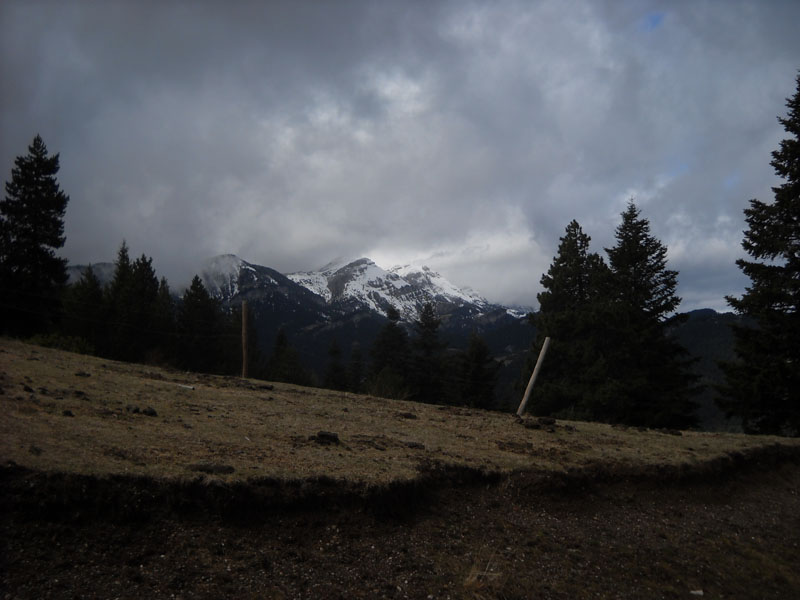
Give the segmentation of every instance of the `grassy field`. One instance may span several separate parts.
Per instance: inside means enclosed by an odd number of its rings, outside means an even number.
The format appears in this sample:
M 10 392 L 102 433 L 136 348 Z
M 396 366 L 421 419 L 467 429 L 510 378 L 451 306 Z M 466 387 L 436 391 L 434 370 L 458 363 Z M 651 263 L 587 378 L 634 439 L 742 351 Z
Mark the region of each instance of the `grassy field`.
M 67 353 L 0 339 L 0 482 L 3 486 L 0 567 L 6 598 L 140 597 L 229 598 L 681 598 L 698 597 L 781 598 L 800 596 L 797 555 L 800 544 L 800 440 L 730 434 L 643 430 L 586 423 L 547 420 L 459 408 L 417 404 L 253 380 L 185 373 Z M 286 483 L 293 491 L 280 502 L 252 490 L 279 489 Z
M 596 424 L 560 421 L 553 425 L 541 425 L 531 416 L 522 421 L 509 414 L 406 402 L 251 380 L 169 371 L 153 367 L 121 363 L 4 340 L 0 348 L 2 414 L 0 418 L 0 459 L 33 469 L 95 475 L 124 474 L 169 478 L 194 478 L 205 464 L 212 475 L 231 482 L 253 478 L 303 479 L 323 476 L 357 483 L 381 484 L 415 477 L 421 466 L 432 462 L 502 473 L 524 470 L 563 472 L 598 468 L 612 472 L 634 472 L 655 466 L 686 471 L 734 453 L 777 445 L 800 448 L 800 440 L 727 434 L 640 430 Z M 315 438 L 320 431 L 335 433 L 339 440 L 331 443 Z

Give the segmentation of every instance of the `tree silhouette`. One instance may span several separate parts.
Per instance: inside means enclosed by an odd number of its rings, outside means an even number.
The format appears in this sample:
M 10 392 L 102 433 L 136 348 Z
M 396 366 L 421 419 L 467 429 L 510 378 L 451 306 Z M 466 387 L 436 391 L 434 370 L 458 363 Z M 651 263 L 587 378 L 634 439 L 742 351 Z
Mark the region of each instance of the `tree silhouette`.
M 640 210 L 631 201 L 622 215 L 622 221 L 615 231 L 616 245 L 607 249 L 611 274 L 611 310 L 608 320 L 603 353 L 607 360 L 610 403 L 599 416 L 604 420 L 654 427 L 685 428 L 696 424 L 694 396 L 699 391 L 696 385 L 697 377 L 690 372 L 692 362 L 687 353 L 676 341 L 667 335 L 667 327 L 676 321 L 671 315 L 682 300 L 675 294 L 678 272 L 666 268 L 667 247 L 650 234 L 649 220 L 640 217 Z
M 525 385 L 532 372 L 537 358 L 546 337 L 551 337 L 550 350 L 530 405 L 530 410 L 539 415 L 593 419 L 598 418 L 607 402 L 605 385 L 608 366 L 603 355 L 604 338 L 607 319 L 610 271 L 600 256 L 589 251 L 590 237 L 584 233 L 578 222 L 574 220 L 568 224 L 552 263 L 540 280 L 544 290 L 537 295 L 540 311 L 530 317 L 538 335 L 524 372 Z
M 409 345 L 407 332 L 399 325 L 400 314 L 395 308 L 391 307 L 386 312 L 388 322 L 379 332 L 372 345 L 370 354 L 371 362 L 367 388 L 370 393 L 377 396 L 392 398 L 406 398 L 409 393 L 407 374 L 409 366 Z
M 741 417 L 745 432 L 800 435 L 800 74 L 797 74 L 795 95 L 787 100 L 788 115 L 778 120 L 790 136 L 781 141 L 779 149 L 772 152 L 771 166 L 785 182 L 773 188 L 774 202 L 769 204 L 753 199 L 744 211 L 748 228 L 744 233 L 742 245 L 752 260 L 739 259 L 736 264 L 750 278 L 750 285 L 741 298 L 728 297 L 727 301 L 736 312 L 754 319 L 756 327 L 735 326 L 734 330 L 738 362 L 721 364 L 727 378 L 720 403 L 730 414 Z
M 63 219 L 69 198 L 61 190 L 56 178 L 59 168 L 59 154 L 50 156 L 41 137 L 37 135 L 28 149 L 28 155 L 16 157 L 11 178 L 5 185 L 6 197 L 0 204 L 0 301 L 3 309 L 0 313 L 0 333 L 25 336 L 50 330 L 60 317 L 62 292 L 67 280 L 66 259 L 58 258 L 54 252 L 65 244 Z

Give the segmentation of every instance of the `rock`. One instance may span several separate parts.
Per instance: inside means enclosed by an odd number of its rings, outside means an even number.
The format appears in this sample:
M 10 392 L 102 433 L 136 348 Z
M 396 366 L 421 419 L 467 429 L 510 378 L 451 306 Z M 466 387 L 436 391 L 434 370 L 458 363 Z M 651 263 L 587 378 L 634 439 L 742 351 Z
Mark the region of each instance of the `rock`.
M 540 425 L 547 426 L 551 426 L 556 424 L 556 419 L 555 419 L 551 417 L 539 417 L 538 416 L 537 421 Z
M 315 441 L 319 444 L 325 445 L 334 444 L 340 444 L 338 433 L 332 432 L 323 431 L 319 431 L 315 436 L 311 436 L 311 440 Z
M 425 445 L 421 443 L 417 442 L 409 441 L 410 442 L 406 442 L 406 446 L 411 449 L 419 449 L 423 450 L 425 449 Z
M 401 413 L 397 413 L 397 416 L 402 418 L 409 419 L 417 419 L 418 417 L 415 413 L 409 412 L 399 412 Z
M 62 413 L 63 416 L 68 417 L 74 417 L 74 414 L 69 410 L 64 410 Z
M 126 411 L 132 413 L 132 414 L 136 414 L 140 413 L 140 410 L 138 406 L 129 404 L 126 407 Z
M 75 376 L 80 377 L 88 377 L 92 376 L 90 374 L 83 371 L 79 371 L 75 373 Z
M 28 393 L 35 393 L 33 389 L 29 386 L 27 385 L 23 385 L 23 390 Z
M 155 417 L 157 416 L 157 412 L 153 408 L 148 406 L 148 407 L 143 410 L 142 409 L 142 414 L 146 415 L 147 416 Z
M 32 455 L 38 456 L 42 454 L 42 449 L 34 445 L 30 445 L 29 449 L 29 453 L 34 454 Z

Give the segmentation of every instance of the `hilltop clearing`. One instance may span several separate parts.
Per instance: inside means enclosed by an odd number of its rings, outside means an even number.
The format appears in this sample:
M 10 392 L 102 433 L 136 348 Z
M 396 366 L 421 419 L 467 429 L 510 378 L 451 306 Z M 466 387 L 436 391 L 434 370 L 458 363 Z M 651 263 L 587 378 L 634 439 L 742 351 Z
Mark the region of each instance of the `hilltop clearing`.
M 403 402 L 252 380 L 185 373 L 100 359 L 4 340 L 0 341 L 0 458 L 2 481 L 3 583 L 11 598 L 60 597 L 493 598 L 687 597 L 702 589 L 707 597 L 783 598 L 800 593 L 796 556 L 800 545 L 800 440 L 742 435 L 624 429 L 599 424 L 515 418 L 507 414 Z

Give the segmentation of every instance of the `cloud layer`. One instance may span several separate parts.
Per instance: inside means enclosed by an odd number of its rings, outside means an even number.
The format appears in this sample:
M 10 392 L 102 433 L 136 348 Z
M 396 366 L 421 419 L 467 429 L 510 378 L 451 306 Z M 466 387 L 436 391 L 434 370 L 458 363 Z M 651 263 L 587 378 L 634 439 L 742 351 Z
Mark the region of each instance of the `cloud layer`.
M 742 211 L 751 197 L 769 201 L 776 179 L 768 161 L 784 133 L 776 119 L 793 90 L 800 57 L 800 5 L 795 2 L 674 2 L 367 2 L 57 2 L 10 0 L 0 5 L 0 163 L 7 172 L 37 132 L 61 159 L 60 183 L 71 199 L 66 218 L 66 255 L 73 263 L 110 260 L 124 237 L 134 253 L 152 255 L 159 273 L 182 278 L 206 257 L 228 251 L 283 271 L 312 269 L 340 256 L 369 256 L 383 266 L 419 260 L 496 301 L 534 305 L 540 277 L 550 263 L 567 222 L 577 218 L 599 251 L 613 243 L 613 232 L 628 199 L 633 197 L 670 253 L 670 267 L 678 270 L 684 310 L 703 306 L 724 309 L 724 294 L 740 294 L 747 282 L 735 266 L 744 227 Z

